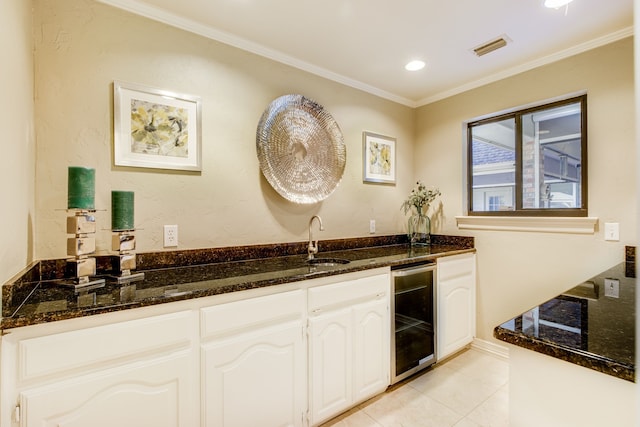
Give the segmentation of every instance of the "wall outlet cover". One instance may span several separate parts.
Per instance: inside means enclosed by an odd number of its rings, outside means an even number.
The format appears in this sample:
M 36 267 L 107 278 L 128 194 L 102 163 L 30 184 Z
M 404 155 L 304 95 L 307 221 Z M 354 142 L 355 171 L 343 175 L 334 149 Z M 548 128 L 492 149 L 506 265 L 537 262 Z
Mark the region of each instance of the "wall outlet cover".
M 171 247 L 178 247 L 178 225 L 164 225 L 163 244 L 164 248 Z

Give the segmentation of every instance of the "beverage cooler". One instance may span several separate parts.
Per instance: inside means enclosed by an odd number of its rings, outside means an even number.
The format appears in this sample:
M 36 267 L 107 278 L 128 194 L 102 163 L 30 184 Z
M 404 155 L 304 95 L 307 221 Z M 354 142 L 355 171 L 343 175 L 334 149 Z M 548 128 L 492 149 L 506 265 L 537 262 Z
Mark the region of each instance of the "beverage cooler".
M 430 262 L 392 270 L 391 321 L 391 384 L 395 383 L 435 363 L 436 328 L 435 301 L 435 263 Z

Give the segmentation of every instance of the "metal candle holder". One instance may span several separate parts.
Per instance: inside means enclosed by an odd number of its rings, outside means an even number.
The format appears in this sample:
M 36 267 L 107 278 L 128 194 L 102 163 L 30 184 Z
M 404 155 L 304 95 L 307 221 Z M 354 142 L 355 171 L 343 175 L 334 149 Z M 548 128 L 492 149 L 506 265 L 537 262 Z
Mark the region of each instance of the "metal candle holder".
M 62 281 L 61 285 L 72 287 L 76 290 L 101 287 L 105 285 L 105 280 L 98 278 L 92 278 L 96 273 L 96 259 L 90 255 L 95 252 L 95 235 L 96 229 L 95 210 L 91 209 L 68 209 L 67 226 L 67 233 L 74 236 L 67 238 L 67 255 L 72 256 L 72 259 L 67 260 L 67 274 L 71 277 L 70 281 Z
M 112 276 L 116 279 L 118 283 L 127 283 L 144 279 L 144 273 L 140 272 L 132 272 L 136 267 L 135 240 L 134 230 L 113 230 L 112 243 L 112 250 L 116 251 L 118 254 L 112 258 L 112 267 L 115 274 Z

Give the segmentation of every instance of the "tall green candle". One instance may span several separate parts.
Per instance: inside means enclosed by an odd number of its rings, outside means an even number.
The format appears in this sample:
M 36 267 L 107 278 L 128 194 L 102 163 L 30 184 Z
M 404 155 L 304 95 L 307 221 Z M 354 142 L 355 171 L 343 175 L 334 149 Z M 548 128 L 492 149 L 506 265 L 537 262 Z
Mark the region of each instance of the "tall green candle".
M 91 210 L 95 209 L 95 170 L 91 168 L 71 166 L 68 169 L 68 209 L 82 209 Z
M 130 230 L 134 230 L 134 193 L 131 191 L 112 191 L 111 199 L 112 217 L 112 230 L 117 231 Z

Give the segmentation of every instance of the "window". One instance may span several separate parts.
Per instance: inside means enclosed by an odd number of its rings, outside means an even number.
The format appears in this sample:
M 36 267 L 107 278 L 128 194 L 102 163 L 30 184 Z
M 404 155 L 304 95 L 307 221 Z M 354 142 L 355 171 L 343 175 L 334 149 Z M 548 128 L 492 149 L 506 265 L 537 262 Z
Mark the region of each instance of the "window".
M 586 95 L 563 100 L 467 123 L 468 164 L 467 171 L 469 215 L 514 216 L 587 216 L 587 170 Z

